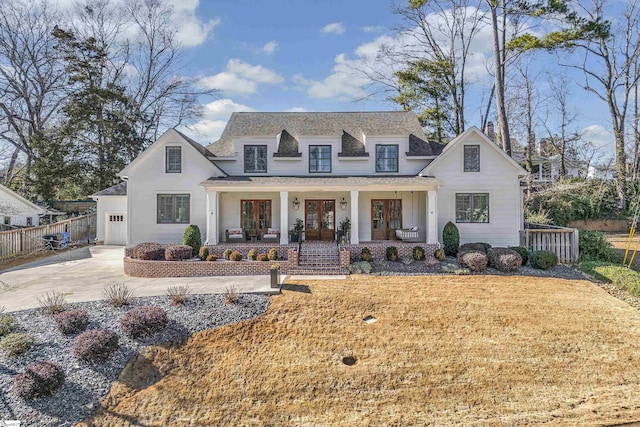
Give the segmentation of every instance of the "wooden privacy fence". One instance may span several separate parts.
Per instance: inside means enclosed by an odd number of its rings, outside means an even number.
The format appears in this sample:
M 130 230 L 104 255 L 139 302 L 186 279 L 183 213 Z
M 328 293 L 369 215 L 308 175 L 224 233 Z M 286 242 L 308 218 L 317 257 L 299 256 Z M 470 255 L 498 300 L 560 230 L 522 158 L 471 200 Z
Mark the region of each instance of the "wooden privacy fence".
M 70 233 L 69 241 L 72 242 L 89 239 L 96 234 L 96 213 L 86 215 L 77 217 L 51 224 L 35 227 L 19 229 L 8 231 L 0 232 L 0 260 L 8 259 L 22 255 L 27 255 L 44 249 L 46 241 L 43 236 L 47 235 L 66 232 Z
M 574 263 L 578 261 L 579 255 L 579 233 L 578 229 L 535 224 L 528 224 L 528 228 L 520 231 L 520 245 L 531 251 L 544 250 L 554 252 L 558 257 L 559 263 Z

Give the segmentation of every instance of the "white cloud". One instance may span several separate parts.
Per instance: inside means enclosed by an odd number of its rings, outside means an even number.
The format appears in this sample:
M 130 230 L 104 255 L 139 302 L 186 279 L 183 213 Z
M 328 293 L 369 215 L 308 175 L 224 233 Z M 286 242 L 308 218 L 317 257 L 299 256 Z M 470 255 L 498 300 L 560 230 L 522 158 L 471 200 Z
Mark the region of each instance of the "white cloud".
M 334 22 L 336 23 L 332 23 L 328 24 L 321 29 L 321 33 L 326 34 L 341 34 L 345 32 L 346 31 L 343 23 L 341 22 Z
M 592 142 L 596 149 L 601 149 L 605 151 L 608 149 L 613 151 L 615 146 L 615 138 L 613 133 L 611 129 L 608 129 L 600 125 L 592 125 L 585 127 L 582 131 L 582 138 L 583 140 Z
M 381 32 L 387 29 L 383 26 L 365 26 L 360 29 L 364 32 L 370 33 L 377 32 Z
M 278 45 L 277 42 L 273 41 L 268 41 L 261 49 L 262 51 L 267 54 L 271 54 L 275 52 L 277 48 Z
M 260 65 L 251 65 L 238 59 L 230 59 L 227 64 L 225 71 L 212 76 L 205 77 L 200 79 L 199 85 L 207 89 L 217 89 L 222 91 L 227 94 L 247 95 L 256 93 L 259 84 L 267 84 L 276 85 L 284 82 L 284 78 L 277 73 Z
M 220 136 L 230 117 L 231 113 L 241 111 L 248 112 L 255 111 L 252 107 L 237 103 L 230 99 L 220 99 L 204 105 L 203 108 L 203 116 L 201 120 L 190 126 L 185 130 L 190 136 L 206 145 L 216 141 Z
M 364 97 L 366 93 L 363 88 L 369 81 L 352 67 L 353 60 L 347 60 L 344 54 L 338 54 L 335 58 L 335 64 L 332 70 L 332 74 L 320 81 L 306 79 L 300 73 L 294 76 L 293 81 L 299 85 L 305 87 L 308 95 L 313 98 L 337 98 L 340 100 L 346 100 Z

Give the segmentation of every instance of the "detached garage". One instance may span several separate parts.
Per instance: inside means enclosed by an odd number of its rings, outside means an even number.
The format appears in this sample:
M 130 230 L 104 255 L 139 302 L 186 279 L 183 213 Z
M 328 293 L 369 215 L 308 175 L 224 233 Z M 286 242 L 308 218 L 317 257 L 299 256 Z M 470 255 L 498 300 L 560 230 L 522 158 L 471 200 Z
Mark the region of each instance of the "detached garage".
M 126 245 L 127 227 L 127 182 L 122 182 L 89 196 L 97 202 L 97 230 L 96 243 L 108 245 Z

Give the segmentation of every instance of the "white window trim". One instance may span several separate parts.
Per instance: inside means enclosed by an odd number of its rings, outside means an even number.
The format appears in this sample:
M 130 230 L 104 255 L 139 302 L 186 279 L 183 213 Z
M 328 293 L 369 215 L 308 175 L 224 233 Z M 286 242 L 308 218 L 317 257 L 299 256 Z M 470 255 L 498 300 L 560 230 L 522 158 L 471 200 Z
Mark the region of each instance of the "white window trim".
M 464 173 L 478 173 L 482 170 L 481 163 L 481 150 L 482 152 L 480 145 L 482 144 L 473 144 L 469 143 L 467 144 L 463 144 L 462 147 L 462 151 L 461 155 L 462 159 L 461 171 Z M 478 147 L 478 170 L 476 171 L 465 171 L 465 148 L 467 147 Z

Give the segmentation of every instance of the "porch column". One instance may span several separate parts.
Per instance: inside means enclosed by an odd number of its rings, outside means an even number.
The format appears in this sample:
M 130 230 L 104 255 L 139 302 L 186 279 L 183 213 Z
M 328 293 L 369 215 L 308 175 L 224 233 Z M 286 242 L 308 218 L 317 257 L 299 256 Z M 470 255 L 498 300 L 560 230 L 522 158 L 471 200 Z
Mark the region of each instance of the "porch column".
M 438 226 L 437 219 L 438 215 L 437 208 L 437 190 L 427 190 L 427 222 L 426 226 L 427 234 L 427 244 L 438 244 Z
M 288 191 L 281 191 L 280 194 L 280 244 L 284 245 L 289 243 L 288 240 Z
M 351 219 L 351 231 L 350 244 L 359 244 L 359 211 L 358 213 L 359 206 L 358 202 L 359 196 L 359 191 L 353 189 L 350 193 Z
M 206 227 L 207 225 L 206 243 L 212 245 L 219 244 L 219 195 L 217 191 L 207 191 L 207 220 Z

